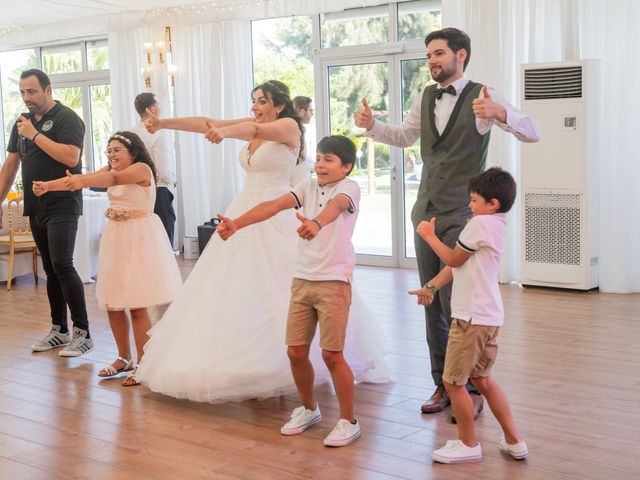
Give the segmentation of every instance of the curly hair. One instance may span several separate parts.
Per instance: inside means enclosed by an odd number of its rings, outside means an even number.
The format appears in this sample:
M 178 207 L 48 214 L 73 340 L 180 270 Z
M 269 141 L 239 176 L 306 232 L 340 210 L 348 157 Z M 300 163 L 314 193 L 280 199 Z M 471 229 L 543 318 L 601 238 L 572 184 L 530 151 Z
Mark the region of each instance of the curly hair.
M 294 107 L 293 102 L 290 97 L 290 91 L 287 85 L 277 80 L 270 80 L 255 87 L 251 92 L 252 96 L 257 90 L 261 89 L 271 101 L 274 106 L 284 106 L 283 110 L 278 114 L 278 118 L 291 118 L 295 120 L 300 131 L 300 146 L 297 164 L 304 160 L 304 127 L 299 116 Z
M 155 181 L 157 182 L 158 178 L 156 167 L 145 145 L 138 135 L 132 132 L 126 131 L 118 131 L 111 135 L 108 141 L 109 144 L 112 141 L 116 141 L 123 145 L 128 150 L 132 157 L 134 163 L 142 162 L 148 165 L 152 172 Z

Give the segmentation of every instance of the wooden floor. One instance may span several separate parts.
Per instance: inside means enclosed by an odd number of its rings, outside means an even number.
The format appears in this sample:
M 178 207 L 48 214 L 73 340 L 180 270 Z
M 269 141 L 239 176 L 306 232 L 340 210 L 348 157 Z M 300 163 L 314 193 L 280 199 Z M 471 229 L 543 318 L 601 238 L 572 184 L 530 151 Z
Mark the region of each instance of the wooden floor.
M 321 443 L 338 418 L 335 398 L 328 384 L 318 390 L 324 421 L 294 438 L 281 436 L 278 429 L 298 403 L 295 396 L 220 405 L 201 404 L 164 397 L 142 387 L 122 388 L 117 380 L 99 380 L 97 369 L 112 360 L 116 351 L 105 314 L 97 309 L 93 285 L 86 286 L 95 350 L 82 358 L 62 359 L 55 351 L 33 354 L 28 347 L 49 329 L 45 285 L 35 286 L 28 276 L 19 278 L 10 293 L 0 284 L 0 479 L 332 479 L 568 479 L 639 479 L 640 471 L 640 294 L 624 295 L 527 290 L 511 285 L 502 288 L 508 318 L 500 336 L 500 352 L 494 374 L 509 396 L 517 424 L 529 446 L 529 459 L 520 463 L 500 454 L 495 446 L 501 432 L 488 408 L 477 421 L 478 436 L 484 451 L 483 462 L 450 466 L 431 463 L 430 450 L 455 437 L 455 427 L 447 423 L 445 414 L 421 415 L 418 406 L 432 392 L 422 314 L 405 292 L 418 284 L 414 271 L 360 267 L 355 271 L 359 292 L 377 312 L 388 341 L 395 381 L 385 385 L 357 385 L 355 408 L 363 429 L 363 437 L 351 446 L 332 450 Z M 182 262 L 183 272 L 186 276 L 193 262 Z

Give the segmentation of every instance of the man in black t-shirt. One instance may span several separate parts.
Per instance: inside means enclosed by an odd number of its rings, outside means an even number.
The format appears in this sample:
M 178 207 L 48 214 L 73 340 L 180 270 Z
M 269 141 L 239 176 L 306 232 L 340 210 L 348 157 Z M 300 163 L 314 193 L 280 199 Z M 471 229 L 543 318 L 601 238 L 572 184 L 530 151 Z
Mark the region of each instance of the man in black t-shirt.
M 69 108 L 52 99 L 52 88 L 48 75 L 37 69 L 30 69 L 21 74 L 19 83 L 20 93 L 29 112 L 19 116 L 12 130 L 7 150 L 8 154 L 0 172 L 0 202 L 4 199 L 15 178 L 20 164 L 24 189 L 24 215 L 28 217 L 35 242 L 41 255 L 44 268 L 47 275 L 47 289 L 53 326 L 49 334 L 31 346 L 33 351 L 44 351 L 64 346 L 59 355 L 65 357 L 77 357 L 93 349 L 93 341 L 90 337 L 83 284 L 73 265 L 73 254 L 79 217 L 82 213 L 82 190 L 74 192 L 53 192 L 38 198 L 32 193 L 32 181 L 37 180 L 51 180 L 65 176 L 67 170 L 72 173 L 81 173 L 80 160 L 83 146 L 85 127 L 79 116 Z M 72 336 L 67 327 L 67 304 L 70 311 L 74 327 Z M 2 220 L 0 209 L 0 228 Z

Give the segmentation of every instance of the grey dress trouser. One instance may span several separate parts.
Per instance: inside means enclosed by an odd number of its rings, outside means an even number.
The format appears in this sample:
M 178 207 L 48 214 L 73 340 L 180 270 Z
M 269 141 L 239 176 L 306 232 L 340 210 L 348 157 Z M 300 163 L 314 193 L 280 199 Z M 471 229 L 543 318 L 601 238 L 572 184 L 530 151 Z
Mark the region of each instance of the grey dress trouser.
M 431 372 L 433 380 L 436 386 L 441 386 L 443 382 L 442 377 L 444 369 L 445 356 L 451 319 L 451 302 L 452 282 L 438 291 L 432 304 L 425 307 L 426 336 L 430 354 Z M 423 215 L 412 215 L 414 230 L 422 220 L 429 220 L 434 217 L 436 218 L 436 234 L 439 239 L 450 248 L 454 248 L 461 232 L 471 216 L 471 211 L 467 206 L 442 214 L 438 213 L 431 205 Z M 416 251 L 417 263 L 421 285 L 423 286 L 440 272 L 445 265 L 427 243 L 416 233 L 414 242 Z M 478 393 L 469 381 L 467 388 L 470 392 Z

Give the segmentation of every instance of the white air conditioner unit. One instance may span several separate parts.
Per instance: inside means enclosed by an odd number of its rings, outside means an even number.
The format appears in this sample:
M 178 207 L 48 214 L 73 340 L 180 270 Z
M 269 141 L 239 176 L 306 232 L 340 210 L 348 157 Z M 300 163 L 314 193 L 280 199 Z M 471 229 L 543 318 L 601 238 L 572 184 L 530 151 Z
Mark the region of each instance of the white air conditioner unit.
M 602 126 L 602 79 L 601 64 L 597 59 L 565 62 L 522 65 L 523 93 L 522 110 L 539 124 L 541 132 L 541 142 L 522 145 L 521 181 L 520 192 L 522 219 L 521 284 L 583 290 L 592 289 L 598 287 L 598 209 L 597 170 L 601 155 L 600 138 L 604 133 Z

